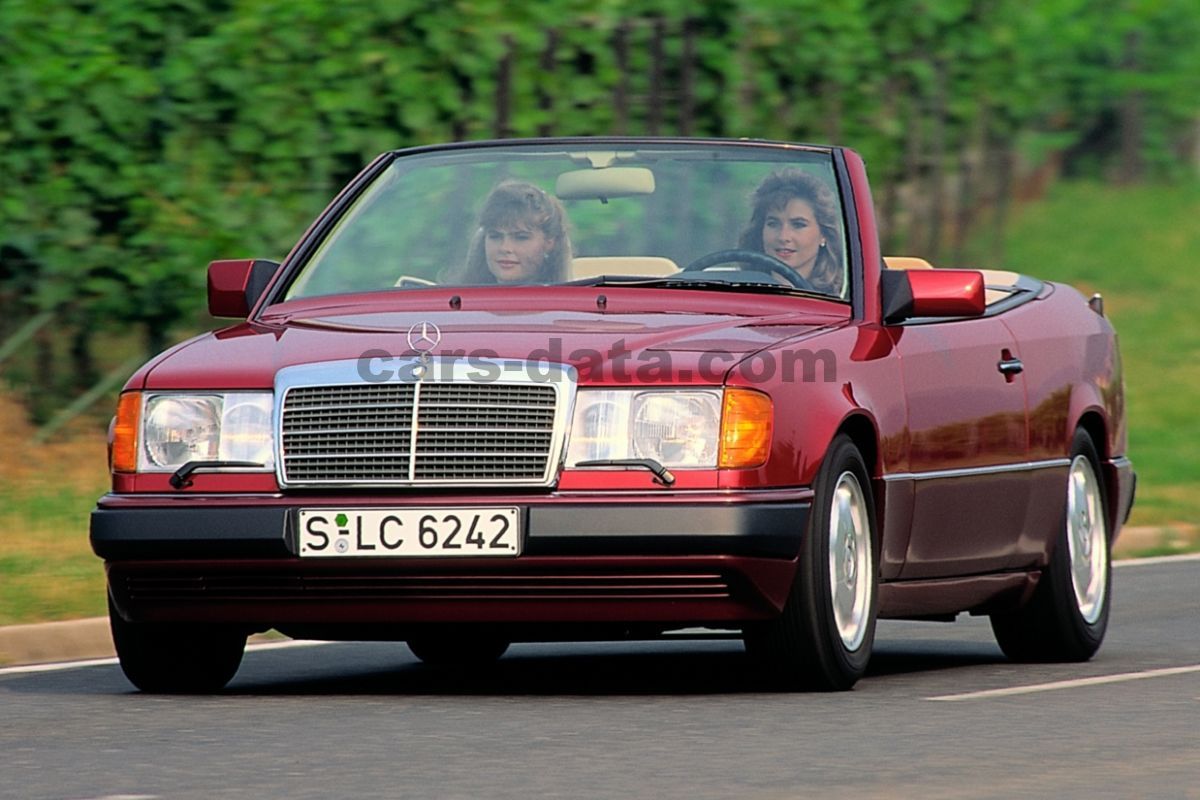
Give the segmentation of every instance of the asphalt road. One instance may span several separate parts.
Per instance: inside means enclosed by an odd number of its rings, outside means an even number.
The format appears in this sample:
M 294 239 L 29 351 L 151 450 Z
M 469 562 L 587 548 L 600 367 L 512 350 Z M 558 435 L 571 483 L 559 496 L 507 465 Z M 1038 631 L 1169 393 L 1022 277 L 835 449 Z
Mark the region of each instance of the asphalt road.
M 72 800 L 99 798 L 593 798 L 984 797 L 1200 797 L 1200 559 L 1123 565 L 1114 572 L 1115 607 L 1107 641 L 1095 660 L 1081 665 L 1014 666 L 1002 658 L 985 620 L 965 618 L 954 624 L 881 622 L 872 670 L 853 692 L 833 695 L 764 693 L 756 689 L 738 641 L 516 646 L 490 673 L 467 680 L 418 664 L 401 644 L 338 644 L 253 651 L 225 695 L 195 698 L 139 696 L 112 663 L 43 672 L 0 670 L 0 798 Z

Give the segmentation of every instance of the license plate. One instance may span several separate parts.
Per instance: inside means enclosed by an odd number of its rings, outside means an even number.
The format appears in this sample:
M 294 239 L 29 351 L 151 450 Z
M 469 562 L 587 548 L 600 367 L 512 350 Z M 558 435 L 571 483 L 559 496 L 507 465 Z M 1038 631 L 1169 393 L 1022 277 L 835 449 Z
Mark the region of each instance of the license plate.
M 520 516 L 517 507 L 493 508 L 339 509 L 303 509 L 299 511 L 299 555 L 305 557 L 516 557 L 520 550 Z

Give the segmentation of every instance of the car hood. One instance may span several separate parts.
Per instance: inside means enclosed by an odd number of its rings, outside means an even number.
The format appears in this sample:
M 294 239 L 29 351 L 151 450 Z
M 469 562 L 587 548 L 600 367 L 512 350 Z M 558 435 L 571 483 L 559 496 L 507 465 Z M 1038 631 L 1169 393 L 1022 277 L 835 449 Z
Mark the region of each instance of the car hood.
M 727 370 L 752 354 L 787 341 L 807 339 L 818 332 L 846 324 L 848 317 L 825 312 L 770 308 L 757 315 L 695 308 L 665 312 L 635 308 L 625 311 L 486 308 L 466 310 L 318 308 L 278 314 L 192 339 L 165 353 L 139 374 L 146 388 L 271 388 L 278 369 L 317 362 L 363 359 L 411 358 L 418 354 L 410 341 L 434 356 L 559 362 L 577 367 L 582 382 L 719 382 Z M 439 341 L 430 349 L 427 342 L 415 342 L 422 330 Z

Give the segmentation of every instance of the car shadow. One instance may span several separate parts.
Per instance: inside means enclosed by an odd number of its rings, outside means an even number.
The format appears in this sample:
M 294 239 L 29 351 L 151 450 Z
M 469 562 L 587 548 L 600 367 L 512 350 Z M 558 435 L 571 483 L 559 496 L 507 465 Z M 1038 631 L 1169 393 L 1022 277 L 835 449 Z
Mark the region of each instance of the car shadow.
M 470 669 L 435 667 L 421 663 L 400 643 L 343 643 L 249 652 L 233 682 L 216 697 L 377 695 L 418 696 L 663 696 L 779 693 L 735 639 L 681 641 L 516 645 L 498 662 Z M 904 675 L 939 672 L 1008 663 L 996 646 L 973 641 L 910 640 L 878 642 L 861 689 L 869 687 L 873 680 Z M 58 695 L 103 695 L 137 694 L 114 664 L 6 677 L 0 684 L 0 692 Z
M 339 671 L 333 658 L 318 676 L 247 665 L 224 694 L 229 695 L 379 695 L 650 696 L 738 694 L 778 692 L 738 642 L 691 642 L 516 646 L 499 661 L 476 668 L 433 667 L 414 660 L 403 645 L 391 645 L 390 664 L 377 651 L 369 663 L 349 663 Z M 866 680 L 915 673 L 962 669 L 1007 662 L 996 648 L 978 644 L 929 641 L 880 645 L 867 671 Z
M 249 675 L 231 685 L 226 694 L 358 694 L 560 696 L 725 694 L 759 691 L 749 659 L 740 651 L 575 653 L 510 653 L 497 662 L 473 668 L 432 667 L 414 660 L 400 644 L 396 660 L 403 662 L 390 669 L 363 671 L 352 676 L 331 674 L 283 681 L 258 681 Z

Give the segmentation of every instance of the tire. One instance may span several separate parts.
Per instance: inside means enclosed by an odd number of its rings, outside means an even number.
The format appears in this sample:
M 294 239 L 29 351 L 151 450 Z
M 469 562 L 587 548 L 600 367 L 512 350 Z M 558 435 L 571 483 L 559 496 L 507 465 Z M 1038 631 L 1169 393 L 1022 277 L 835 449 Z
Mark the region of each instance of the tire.
M 877 552 L 878 538 L 868 470 L 859 450 L 844 433 L 833 440 L 815 481 L 815 499 L 799 557 L 796 577 L 780 618 L 748 628 L 744 634 L 747 651 L 761 663 L 769 678 L 785 687 L 835 691 L 850 690 L 865 671 L 872 652 L 878 600 Z
M 227 685 L 237 671 L 243 658 L 247 635 L 242 631 L 222 626 L 195 624 L 170 625 L 159 623 L 135 623 L 124 620 L 114 607 L 110 596 L 109 601 L 110 626 L 121 667 L 128 680 L 141 691 L 149 693 L 194 694 L 215 692 Z
M 991 624 L 1000 647 L 1011 660 L 1023 662 L 1076 662 L 1089 660 L 1100 647 L 1107 629 L 1111 600 L 1111 574 L 1110 539 L 1106 513 L 1106 488 L 1100 474 L 1098 453 L 1088 432 L 1078 429 L 1073 439 L 1064 516 L 1051 558 L 1030 601 L 1020 609 L 991 615 Z
M 494 662 L 504 655 L 510 644 L 507 640 L 468 631 L 431 633 L 411 638 L 407 642 L 410 651 L 423 662 L 432 666 L 447 667 L 462 667 L 484 665 Z

